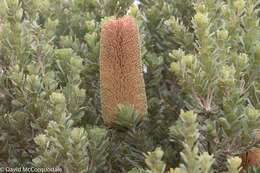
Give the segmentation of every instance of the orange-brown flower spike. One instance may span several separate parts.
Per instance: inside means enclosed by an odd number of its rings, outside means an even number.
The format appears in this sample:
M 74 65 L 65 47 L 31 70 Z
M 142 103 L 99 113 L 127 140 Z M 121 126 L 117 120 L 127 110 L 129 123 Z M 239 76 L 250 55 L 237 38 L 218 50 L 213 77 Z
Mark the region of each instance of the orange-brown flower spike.
M 140 51 L 139 32 L 138 27 L 135 21 L 132 17 L 128 16 L 124 16 L 119 18 L 112 18 L 104 22 L 102 26 L 101 33 L 100 56 L 100 81 L 101 97 L 102 115 L 105 122 L 110 125 L 115 121 L 117 112 L 117 108 L 118 104 L 128 104 L 133 105 L 137 112 L 143 117 L 147 110 L 147 105 L 144 82 L 143 76 L 142 67 L 140 56 Z
M 246 153 L 242 155 L 242 165 L 245 169 L 246 168 L 250 166 L 254 166 L 258 168 L 260 168 L 260 148 L 254 148 L 252 149 Z M 256 140 L 260 140 L 260 131 L 255 132 L 257 133 L 256 136 Z
M 242 157 L 243 162 L 242 163 L 244 168 L 246 168 L 250 166 L 254 166 L 258 168 L 260 167 L 260 149 L 258 148 L 254 148 L 256 149 L 253 149 L 249 151 L 245 154 Z

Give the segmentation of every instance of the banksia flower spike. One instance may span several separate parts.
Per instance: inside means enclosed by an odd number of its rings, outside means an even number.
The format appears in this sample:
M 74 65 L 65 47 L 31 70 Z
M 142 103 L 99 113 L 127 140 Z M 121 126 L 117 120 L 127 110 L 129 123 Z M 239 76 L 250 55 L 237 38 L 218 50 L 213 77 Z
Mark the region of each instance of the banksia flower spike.
M 128 16 L 124 16 L 119 18 L 112 18 L 104 22 L 102 26 L 101 35 L 100 58 L 100 79 L 101 97 L 102 113 L 105 123 L 111 124 L 115 121 L 117 113 L 118 104 L 126 104 L 131 105 L 134 107 L 141 117 L 143 117 L 147 110 L 147 105 L 144 82 L 142 70 L 142 66 L 140 56 L 140 51 L 139 32 L 138 27 L 135 21 L 132 17 Z
M 258 168 L 260 167 L 260 149 L 258 148 L 254 148 L 256 149 L 253 149 L 249 151 L 245 154 L 242 156 L 243 162 L 243 167 L 246 168 L 249 166 L 254 166 Z
M 244 154 L 243 156 L 242 154 L 243 166 L 245 168 L 251 166 L 256 166 L 254 167 L 260 168 L 260 148 L 254 148 Z M 260 139 L 260 132 L 258 129 L 256 136 L 256 140 L 259 141 Z

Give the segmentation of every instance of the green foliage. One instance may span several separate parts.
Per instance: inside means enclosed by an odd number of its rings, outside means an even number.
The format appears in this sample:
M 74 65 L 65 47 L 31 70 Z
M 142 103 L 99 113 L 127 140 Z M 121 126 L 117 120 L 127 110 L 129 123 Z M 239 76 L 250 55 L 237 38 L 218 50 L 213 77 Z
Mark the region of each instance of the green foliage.
M 90 173 L 101 172 L 106 170 L 105 166 L 107 159 L 108 155 L 109 139 L 107 134 L 107 130 L 102 128 L 96 127 L 89 129 L 88 136 L 89 140 L 88 151 L 90 159 L 88 172 Z
M 184 162 L 185 163 L 180 165 L 180 168 L 176 168 L 174 172 L 192 173 L 197 173 L 201 172 L 205 173 L 212 172 L 212 168 L 211 168 L 214 161 L 214 157 L 207 152 L 203 151 L 200 155 L 199 153 L 199 149 L 197 141 L 198 141 L 199 135 L 198 129 L 198 125 L 196 121 L 197 117 L 197 115 L 190 111 L 188 112 L 184 112 L 182 111 L 180 115 L 180 119 L 177 121 L 177 125 L 170 128 L 170 135 L 174 137 L 179 135 L 184 139 L 179 138 L 181 139 L 178 140 L 182 140 L 183 150 L 181 153 L 182 158 Z
M 129 128 L 137 126 L 137 125 L 141 120 L 139 114 L 137 113 L 132 105 L 125 105 L 119 104 L 118 107 L 118 112 L 117 117 L 114 123 L 120 127 L 122 127 Z
M 257 97 L 259 88 L 255 86 L 256 80 L 253 76 L 259 72 L 255 66 L 257 62 L 257 57 L 255 53 L 258 47 L 259 29 L 255 29 L 258 25 L 258 19 L 254 7 L 256 2 L 252 1 L 231 1 L 225 2 L 219 1 L 213 6 L 213 1 L 202 1 L 204 2 L 194 4 L 196 13 L 192 20 L 192 26 L 194 30 L 194 37 L 196 38 L 194 51 L 190 52 L 183 49 L 173 50 L 170 55 L 174 61 L 171 65 L 171 69 L 179 78 L 178 82 L 182 89 L 187 108 L 191 109 L 197 112 L 201 115 L 203 129 L 208 135 L 207 140 L 210 145 L 209 151 L 218 152 L 217 150 L 225 150 L 224 148 L 230 148 L 229 154 L 239 154 L 243 152 L 243 147 L 248 147 L 252 139 L 253 131 L 259 127 L 258 108 L 258 101 L 254 99 Z M 228 145 L 223 145 L 222 148 L 216 148 L 218 142 L 213 141 L 221 141 Z M 252 30 L 254 30 L 254 37 L 249 36 Z M 250 24 L 246 22 L 250 19 Z M 170 25 L 175 28 L 177 26 Z
M 151 152 L 148 152 L 148 154 L 146 156 L 145 162 L 147 166 L 151 171 L 147 171 L 150 172 L 156 172 L 161 173 L 165 172 L 165 169 L 166 165 L 161 160 L 163 156 L 163 150 L 162 152 L 161 148 L 156 148 L 155 151 Z
M 239 157 L 236 157 L 228 159 L 228 167 L 229 173 L 239 173 L 241 170 L 240 166 L 241 164 L 241 159 Z
M 225 172 L 236 173 L 242 171 L 240 167 L 241 161 L 239 156 L 259 144 L 257 133 L 260 125 L 260 53 L 259 0 L 140 0 L 139 5 L 134 5 L 132 0 L 0 0 L 0 167 L 61 167 L 63 172 L 110 173 L 170 173 Z M 99 52 L 100 28 L 102 21 L 111 16 L 121 16 L 126 14 L 135 17 L 139 26 L 141 43 L 141 55 L 144 66 L 144 73 L 148 106 L 148 113 L 143 119 L 139 119 L 138 112 L 130 105 L 119 104 L 117 122 L 111 127 L 107 127 L 101 118 L 99 88 Z M 247 172 L 259 172 L 258 168 L 249 167 Z
M 129 173 L 147 173 L 147 171 L 143 169 L 139 168 L 141 169 L 135 168 L 128 172 Z
M 161 148 L 157 147 L 153 152 L 148 152 L 147 154 L 143 154 L 145 155 L 145 162 L 148 168 L 148 170 L 145 170 L 141 168 L 135 168 L 128 172 L 129 173 L 164 173 L 165 171 L 166 165 L 162 160 L 163 155 L 164 153 Z

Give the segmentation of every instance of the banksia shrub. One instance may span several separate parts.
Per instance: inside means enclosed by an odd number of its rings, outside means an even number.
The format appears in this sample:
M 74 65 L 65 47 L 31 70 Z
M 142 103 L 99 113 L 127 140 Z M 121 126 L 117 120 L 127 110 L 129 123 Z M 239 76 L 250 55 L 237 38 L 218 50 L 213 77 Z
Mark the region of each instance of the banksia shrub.
M 260 53 L 259 0 L 0 0 L 0 172 L 29 172 L 18 168 L 31 168 L 30 172 L 51 172 L 78 173 L 260 173 L 260 141 L 257 132 L 260 126 Z M 142 74 L 141 59 L 144 64 L 144 74 Z
M 182 97 L 185 102 L 185 107 L 198 113 L 201 119 L 202 129 L 206 135 L 200 134 L 201 149 L 211 150 L 212 148 L 216 160 L 214 164 L 218 171 L 222 171 L 226 169 L 223 165 L 223 161 L 227 161 L 227 156 L 243 156 L 243 165 L 254 166 L 258 166 L 260 156 L 258 150 L 251 150 L 257 146 L 258 141 L 254 139 L 255 131 L 260 127 L 259 92 L 259 64 L 258 60 L 259 38 L 259 20 L 256 8 L 259 2 L 252 0 L 209 1 L 204 0 L 194 3 L 195 14 L 192 20 L 193 35 L 195 48 L 191 49 L 184 43 L 180 43 L 183 48 L 174 49 L 169 55 L 172 59 L 171 69 L 178 78 L 178 84 L 181 88 L 182 92 Z M 183 23 L 172 17 L 165 23 L 173 32 L 173 36 L 179 36 L 183 34 L 178 28 L 184 28 Z M 225 144 L 216 150 L 220 143 Z M 243 153 L 247 153 L 245 160 Z
M 101 100 L 102 112 L 103 118 L 106 123 L 111 124 L 116 119 L 117 109 L 119 104 L 128 104 L 133 105 L 140 115 L 141 117 L 146 113 L 147 107 L 145 89 L 140 56 L 140 51 L 139 34 L 138 27 L 134 19 L 129 16 L 125 16 L 118 18 L 112 18 L 104 22 L 101 31 L 100 61 L 100 76 Z

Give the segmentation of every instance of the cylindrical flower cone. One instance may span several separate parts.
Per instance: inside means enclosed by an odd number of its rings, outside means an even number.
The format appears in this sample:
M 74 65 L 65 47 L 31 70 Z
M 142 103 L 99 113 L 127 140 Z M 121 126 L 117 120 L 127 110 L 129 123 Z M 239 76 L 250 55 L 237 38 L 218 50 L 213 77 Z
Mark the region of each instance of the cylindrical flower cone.
M 243 161 L 242 163 L 244 168 L 246 168 L 250 166 L 254 166 L 258 168 L 260 168 L 260 148 L 256 148 L 252 149 L 246 153 L 242 155 L 242 161 Z M 260 140 L 260 132 L 258 129 L 256 136 L 256 140 Z
M 243 162 L 243 167 L 245 168 L 249 166 L 254 166 L 259 168 L 260 166 L 260 149 L 258 148 L 254 149 L 253 149 L 249 151 L 245 154 L 244 154 L 242 158 Z
M 142 67 L 140 56 L 140 51 L 139 32 L 138 27 L 135 21 L 132 17 L 128 16 L 117 18 L 112 18 L 104 22 L 102 26 L 101 34 L 100 55 L 100 81 L 101 97 L 102 115 L 104 120 L 106 124 L 111 124 L 115 121 L 117 112 L 117 108 L 118 104 L 129 104 L 133 106 L 142 118 L 147 110 L 147 104 L 145 90 Z

